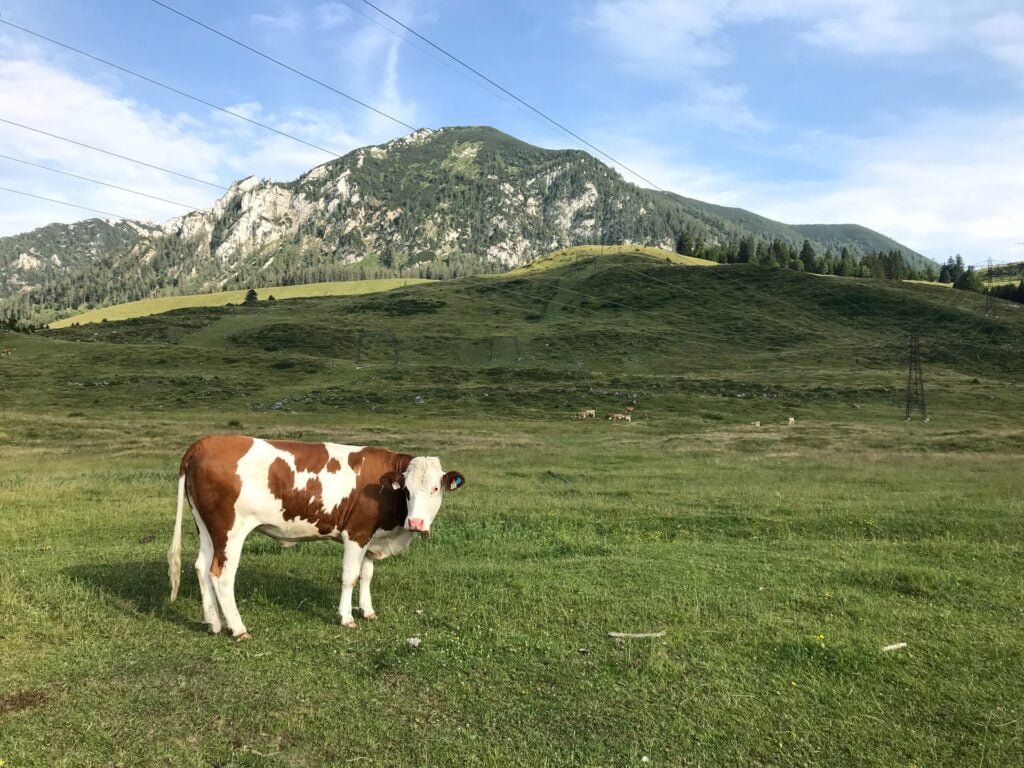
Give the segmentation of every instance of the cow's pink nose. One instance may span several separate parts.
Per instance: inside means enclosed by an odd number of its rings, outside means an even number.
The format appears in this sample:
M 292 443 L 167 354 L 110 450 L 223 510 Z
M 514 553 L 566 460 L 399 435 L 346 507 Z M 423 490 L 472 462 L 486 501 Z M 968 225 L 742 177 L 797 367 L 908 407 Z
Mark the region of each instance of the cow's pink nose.
M 410 518 L 407 520 L 409 529 L 416 531 L 426 531 L 426 523 L 423 519 L 419 518 Z

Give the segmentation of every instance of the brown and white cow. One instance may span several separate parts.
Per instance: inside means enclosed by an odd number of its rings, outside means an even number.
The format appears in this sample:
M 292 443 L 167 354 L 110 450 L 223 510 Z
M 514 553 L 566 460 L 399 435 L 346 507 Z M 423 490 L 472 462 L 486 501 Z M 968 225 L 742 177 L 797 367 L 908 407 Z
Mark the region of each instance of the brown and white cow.
M 353 627 L 352 595 L 356 582 L 360 582 L 359 606 L 365 619 L 376 619 L 370 593 L 374 561 L 405 552 L 416 533 L 429 537 L 432 523 L 441 505 L 443 492 L 457 490 L 466 482 L 461 473 L 443 470 L 437 457 L 415 457 L 374 447 L 261 439 L 237 435 L 218 435 L 201 438 L 188 449 L 181 460 L 176 521 L 168 558 L 172 601 L 176 599 L 180 580 L 181 523 L 186 498 L 199 532 L 200 550 L 195 566 L 200 585 L 205 622 L 213 633 L 221 632 L 221 612 L 234 638 L 243 640 L 249 636 L 235 603 L 234 582 L 244 541 L 251 532 L 258 531 L 286 545 L 299 541 L 327 539 L 343 542 L 342 591 L 339 612 L 343 626 Z

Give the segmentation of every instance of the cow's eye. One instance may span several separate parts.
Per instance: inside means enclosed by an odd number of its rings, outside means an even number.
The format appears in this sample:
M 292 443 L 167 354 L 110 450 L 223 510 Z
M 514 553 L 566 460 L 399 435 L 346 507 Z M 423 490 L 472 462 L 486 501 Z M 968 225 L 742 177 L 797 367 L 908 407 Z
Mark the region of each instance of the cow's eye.
M 434 487 L 432 490 L 432 493 L 436 493 L 440 490 L 439 489 L 438 487 Z

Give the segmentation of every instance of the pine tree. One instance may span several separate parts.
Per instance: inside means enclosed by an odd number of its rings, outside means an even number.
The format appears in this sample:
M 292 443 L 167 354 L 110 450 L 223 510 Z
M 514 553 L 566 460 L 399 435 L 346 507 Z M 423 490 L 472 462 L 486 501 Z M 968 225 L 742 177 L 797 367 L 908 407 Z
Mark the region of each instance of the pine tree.
M 980 276 L 975 270 L 973 266 L 969 266 L 952 285 L 956 289 L 967 290 L 981 293 L 984 292 L 984 285 Z
M 804 271 L 811 272 L 820 272 L 817 254 L 808 238 L 803 241 L 799 258 L 803 265 Z

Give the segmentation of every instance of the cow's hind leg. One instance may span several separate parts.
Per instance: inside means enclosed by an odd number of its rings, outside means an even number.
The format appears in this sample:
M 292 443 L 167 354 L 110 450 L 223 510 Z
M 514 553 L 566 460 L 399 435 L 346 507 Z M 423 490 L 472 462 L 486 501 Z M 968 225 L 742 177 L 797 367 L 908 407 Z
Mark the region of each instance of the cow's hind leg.
M 234 585 L 241 552 L 247 535 L 251 532 L 251 529 L 233 529 L 228 533 L 226 545 L 223 552 L 215 551 L 210 573 L 220 607 L 230 631 L 236 640 L 248 639 L 249 635 L 237 609 L 234 592 Z
M 198 515 L 193 511 L 199 534 L 200 549 L 195 565 L 201 593 L 204 619 L 210 631 L 215 634 L 220 634 L 222 626 L 217 604 L 217 600 L 210 572 L 214 553 L 214 548 L 211 537 Z
M 354 627 L 355 623 L 352 613 L 352 597 L 355 585 L 358 580 L 366 548 L 353 541 L 348 540 L 347 535 L 344 542 L 343 563 L 343 586 L 339 610 L 340 617 L 342 625 L 346 627 Z
M 374 571 L 374 561 L 369 556 L 365 556 L 362 562 L 359 581 L 360 589 L 359 605 L 364 618 L 370 620 L 375 620 L 377 617 L 372 604 L 370 587 Z

